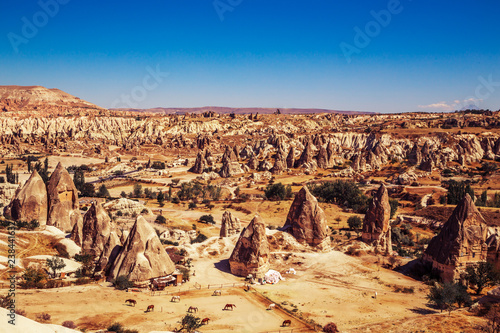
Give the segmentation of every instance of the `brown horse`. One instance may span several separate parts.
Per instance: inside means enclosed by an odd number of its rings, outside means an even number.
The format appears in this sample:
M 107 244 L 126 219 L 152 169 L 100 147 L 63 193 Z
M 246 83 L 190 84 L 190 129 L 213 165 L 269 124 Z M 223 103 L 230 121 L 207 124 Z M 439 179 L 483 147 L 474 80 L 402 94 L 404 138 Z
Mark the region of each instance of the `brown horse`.
M 234 304 L 226 304 L 223 310 L 226 310 L 231 309 L 232 312 L 233 308 L 236 308 L 236 305 Z
M 153 311 L 154 311 L 154 305 L 149 305 L 147 308 L 146 312 Z
M 202 325 L 204 325 L 208 324 L 210 319 L 208 318 L 204 318 L 201 322 Z
M 130 303 L 131 306 L 132 304 L 135 308 L 135 306 L 137 302 L 136 300 L 132 299 L 128 299 L 124 302 L 126 303 Z
M 288 320 L 284 320 L 282 324 L 282 327 L 289 326 L 291 325 L 291 320 L 287 319 Z
M 196 312 L 194 313 L 198 312 L 198 308 L 196 307 L 190 306 L 188 310 L 188 312 L 193 313 L 191 312 Z

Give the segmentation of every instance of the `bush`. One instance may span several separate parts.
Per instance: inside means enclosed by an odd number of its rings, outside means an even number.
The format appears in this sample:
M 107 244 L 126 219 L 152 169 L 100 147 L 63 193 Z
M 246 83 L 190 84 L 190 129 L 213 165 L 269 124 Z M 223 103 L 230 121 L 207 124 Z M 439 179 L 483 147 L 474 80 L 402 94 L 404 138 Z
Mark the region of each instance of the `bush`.
M 215 223 L 214 219 L 212 215 L 204 215 L 200 217 L 199 221 L 203 223 L 210 224 L 215 224 Z
M 267 185 L 266 189 L 264 194 L 266 199 L 274 201 L 283 200 L 291 198 L 292 194 L 292 192 L 291 185 L 287 185 L 286 187 L 281 183 L 277 183 L 275 184 L 271 184 Z
M 36 316 L 36 317 L 38 321 L 43 322 L 49 322 L 51 319 L 51 315 L 47 313 L 41 313 Z
M 362 226 L 363 222 L 361 218 L 355 215 L 351 216 L 350 216 L 347 221 L 349 228 L 356 231 L 362 228 Z
M 129 280 L 128 276 L 122 275 L 121 275 L 112 281 L 114 287 L 119 290 L 125 290 L 132 287 L 133 285 L 133 283 Z
M 164 224 L 166 224 L 166 218 L 164 216 L 160 215 L 158 215 L 155 220 L 155 223 Z
M 62 324 L 63 327 L 66 327 L 71 329 L 75 329 L 77 327 L 75 323 L 72 321 L 64 321 Z
M 177 204 L 181 203 L 180 202 L 180 200 L 177 196 L 172 198 L 172 203 Z
M 457 205 L 463 198 L 468 192 L 472 199 L 474 199 L 474 192 L 470 185 L 463 181 L 459 182 L 453 180 L 448 182 L 448 187 L 447 202 L 448 204 Z
M 197 207 L 196 203 L 192 202 L 190 202 L 188 206 L 188 209 L 193 209 Z
M 191 241 L 191 244 L 204 242 L 204 241 L 209 238 L 205 235 L 201 233 L 199 233 L 196 238 Z
M 390 199 L 389 202 L 391 208 L 390 217 L 392 219 L 396 213 L 399 205 L 399 201 L 396 199 Z
M 323 332 L 328 333 L 338 333 L 339 331 L 336 324 L 332 322 L 329 323 L 323 327 Z
M 357 184 L 352 181 L 337 180 L 332 182 L 333 181 L 324 182 L 319 185 L 314 185 L 310 186 L 311 193 L 318 198 L 318 200 L 325 202 L 334 203 L 354 210 L 360 213 L 365 213 L 368 205 L 368 197 L 362 193 Z

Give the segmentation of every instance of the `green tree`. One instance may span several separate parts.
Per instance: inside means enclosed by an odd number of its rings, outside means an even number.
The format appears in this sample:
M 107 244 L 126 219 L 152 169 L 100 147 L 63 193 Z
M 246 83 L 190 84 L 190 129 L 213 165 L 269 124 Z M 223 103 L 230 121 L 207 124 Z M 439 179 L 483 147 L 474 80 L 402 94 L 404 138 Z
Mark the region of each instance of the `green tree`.
M 446 283 L 442 284 L 436 283 L 430 288 L 427 298 L 429 301 L 439 307 L 441 311 L 444 309 L 451 312 L 456 302 L 459 306 L 472 304 L 471 303 L 470 295 L 467 292 L 467 288 L 459 283 Z
M 470 284 L 475 286 L 476 290 L 476 294 L 479 295 L 484 288 L 490 286 L 494 285 L 500 281 L 500 275 L 498 271 L 494 267 L 492 263 L 488 262 L 480 262 L 476 264 L 468 266 L 466 269 L 466 279 Z
M 355 215 L 353 215 L 348 218 L 347 222 L 350 229 L 351 230 L 355 230 L 353 231 L 359 232 L 359 231 L 362 227 L 363 222 L 361 218 Z
M 40 288 L 43 286 L 41 282 L 47 278 L 47 276 L 43 269 L 37 269 L 33 267 L 29 267 L 24 270 L 22 277 L 23 281 L 21 282 L 21 286 L 25 288 Z
M 197 329 L 202 326 L 200 318 L 196 317 L 191 314 L 186 314 L 181 321 L 182 329 L 189 333 L 193 332 Z
M 75 261 L 83 263 L 81 268 L 80 271 L 81 276 L 89 276 L 93 275 L 94 271 L 94 262 L 95 256 L 89 253 L 84 251 L 83 254 L 76 254 L 74 257 Z
M 172 199 L 172 186 L 169 186 L 168 197 L 168 201 L 171 201 Z
M 105 185 L 106 184 L 102 184 L 99 188 L 97 194 L 98 197 L 107 198 L 111 197 L 110 196 L 110 194 Z
M 123 190 L 120 194 L 120 195 L 122 198 L 126 198 L 127 196 L 126 192 L 124 191 Z
M 360 190 L 357 184 L 352 181 L 338 180 L 334 181 L 330 181 L 324 182 L 318 185 L 315 184 L 310 186 L 310 190 L 313 195 L 317 197 L 320 201 L 338 204 L 354 210 L 360 213 L 365 213 L 370 199 Z
M 125 290 L 129 288 L 133 287 L 133 283 L 129 280 L 129 277 L 125 275 L 121 275 L 112 281 L 114 287 L 119 290 Z
M 53 258 L 47 258 L 46 261 L 47 266 L 52 270 L 53 274 L 52 274 L 55 279 L 57 272 L 57 271 L 62 270 L 66 265 L 63 259 L 60 258 L 56 256 L 51 257 Z
M 141 197 L 143 192 L 142 190 L 142 186 L 139 184 L 135 184 L 133 188 L 133 191 L 134 197 L 138 197 L 137 198 Z
M 74 174 L 73 177 L 73 181 L 78 191 L 82 192 L 85 183 L 85 179 L 84 172 L 82 169 L 78 168 L 79 169 L 76 169 Z
M 92 197 L 96 196 L 95 189 L 94 185 L 90 183 L 85 183 L 82 188 L 81 195 L 84 197 Z
M 208 224 L 215 224 L 215 223 L 214 219 L 212 215 L 202 215 L 199 219 L 200 222 Z
M 397 211 L 399 205 L 399 201 L 396 199 L 390 199 L 389 202 L 391 208 L 390 215 L 391 220 L 395 215 Z
M 286 197 L 286 190 L 285 186 L 281 183 L 277 183 L 273 184 L 268 184 L 265 191 L 265 197 L 269 200 L 275 201 L 280 200 L 284 200 Z
M 164 205 L 165 197 L 162 191 L 160 190 L 158 194 L 157 193 L 157 197 L 158 205 L 159 203 L 160 207 L 163 207 Z
M 470 198 L 474 198 L 474 192 L 470 185 L 470 184 L 467 183 L 463 181 L 458 182 L 454 180 L 452 180 L 448 182 L 448 187 L 447 202 L 448 204 L 457 205 L 464 197 L 467 193 L 472 197 Z
M 166 218 L 164 216 L 160 215 L 158 215 L 155 220 L 155 223 L 164 224 L 166 223 Z

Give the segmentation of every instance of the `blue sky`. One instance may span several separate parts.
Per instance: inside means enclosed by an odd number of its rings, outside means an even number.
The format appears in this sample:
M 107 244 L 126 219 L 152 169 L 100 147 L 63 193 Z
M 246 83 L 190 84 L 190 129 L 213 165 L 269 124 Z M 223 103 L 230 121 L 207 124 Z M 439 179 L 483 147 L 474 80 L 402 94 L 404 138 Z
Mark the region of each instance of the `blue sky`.
M 500 5 L 498 1 L 458 1 L 392 0 L 388 1 L 324 0 L 295 1 L 233 0 L 148 0 L 140 1 L 52 0 L 3 0 L 0 4 L 0 85 L 40 85 L 50 88 L 57 88 L 104 107 L 190 107 L 203 106 L 324 108 L 342 110 L 359 110 L 380 112 L 427 111 L 450 111 L 471 105 L 498 110 L 500 106 L 500 27 L 498 20 Z

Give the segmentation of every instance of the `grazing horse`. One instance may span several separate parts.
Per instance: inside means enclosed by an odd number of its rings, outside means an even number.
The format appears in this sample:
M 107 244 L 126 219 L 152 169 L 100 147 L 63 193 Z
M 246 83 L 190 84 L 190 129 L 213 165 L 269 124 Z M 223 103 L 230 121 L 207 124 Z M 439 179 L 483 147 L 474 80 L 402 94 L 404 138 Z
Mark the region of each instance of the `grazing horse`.
M 213 296 L 221 296 L 221 290 L 215 290 L 212 295 Z
M 171 298 L 171 302 L 179 301 L 180 303 L 181 298 L 180 300 L 180 296 L 174 296 Z
M 198 312 L 198 308 L 196 307 L 190 306 L 188 310 L 188 312 L 193 313 L 191 312 L 196 312 L 194 313 Z
M 154 311 L 154 305 L 149 305 L 147 308 L 146 312 L 147 312 L 151 311 L 149 310 Z
M 201 322 L 202 325 L 204 325 L 208 324 L 210 319 L 208 318 L 204 318 Z
M 233 308 L 234 308 L 237 306 L 234 304 L 226 304 L 223 310 L 226 310 L 231 309 L 232 312 Z
M 291 320 L 287 319 L 288 320 L 284 320 L 282 324 L 282 327 L 289 326 L 291 325 Z
M 268 310 L 273 310 L 275 307 L 276 306 L 275 303 L 273 303 L 269 305 L 267 309 Z
M 126 303 L 130 303 L 131 306 L 132 304 L 135 308 L 135 306 L 137 302 L 136 300 L 132 299 L 128 299 L 124 302 Z

